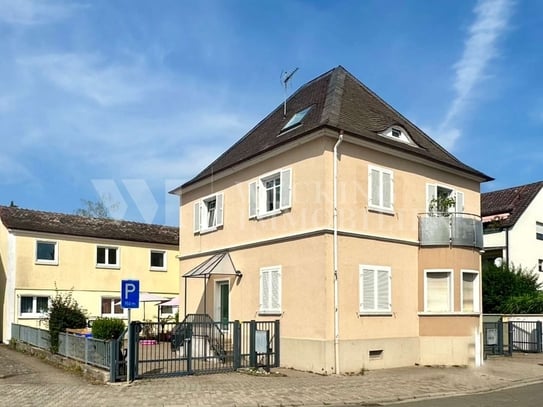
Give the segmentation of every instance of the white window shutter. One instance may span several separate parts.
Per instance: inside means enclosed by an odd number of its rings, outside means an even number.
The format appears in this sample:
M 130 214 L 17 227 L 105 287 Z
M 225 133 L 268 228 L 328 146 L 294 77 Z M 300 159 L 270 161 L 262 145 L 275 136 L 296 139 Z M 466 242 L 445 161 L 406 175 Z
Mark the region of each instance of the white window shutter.
M 460 191 L 456 191 L 455 196 L 455 208 L 456 212 L 463 213 L 464 211 L 464 193 Z
M 390 274 L 388 270 L 382 269 L 384 270 L 377 270 L 377 309 L 381 311 L 388 311 L 392 308 L 390 306 L 391 301 L 390 294 Z
M 270 294 L 269 290 L 270 282 L 270 272 L 267 270 L 262 270 L 260 276 L 261 280 L 260 283 L 260 310 L 265 311 L 269 310 L 270 300 Z
M 250 183 L 249 184 L 249 219 L 254 218 L 257 216 L 257 195 L 257 183 L 258 182 L 254 181 Z
M 291 169 L 286 169 L 281 171 L 280 179 L 281 191 L 281 196 L 280 209 L 286 209 L 291 207 L 291 186 L 292 182 L 291 177 Z
M 275 270 L 272 272 L 270 272 L 271 288 L 270 286 L 271 301 L 270 308 L 274 311 L 281 311 L 281 270 Z
M 437 185 L 433 184 L 427 184 L 426 199 L 426 205 L 425 212 L 436 212 L 437 210 L 438 209 L 430 210 L 431 201 L 436 198 L 437 198 Z
M 216 215 L 215 213 L 216 219 L 216 227 L 223 226 L 223 203 L 224 199 L 223 197 L 223 193 L 220 193 L 216 195 Z
M 194 233 L 196 233 L 200 231 L 201 227 L 201 203 L 202 202 L 198 201 L 194 203 Z
M 377 169 L 372 169 L 369 171 L 368 190 L 368 198 L 370 206 L 380 206 L 381 202 L 380 195 L 381 197 L 380 186 L 381 182 L 380 178 L 381 174 Z
M 368 311 L 375 310 L 375 289 L 374 270 L 363 268 L 360 273 L 361 283 L 362 288 L 361 293 L 362 297 L 361 302 L 361 311 Z
M 393 209 L 393 176 L 391 172 L 382 172 L 382 182 L 383 198 L 382 207 L 389 209 Z

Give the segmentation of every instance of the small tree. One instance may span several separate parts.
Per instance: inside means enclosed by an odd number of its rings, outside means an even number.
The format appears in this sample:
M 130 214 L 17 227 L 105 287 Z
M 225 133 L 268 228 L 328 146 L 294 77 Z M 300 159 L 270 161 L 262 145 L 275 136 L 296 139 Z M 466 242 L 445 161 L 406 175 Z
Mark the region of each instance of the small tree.
M 64 332 L 66 328 L 86 328 L 86 315 L 77 302 L 73 297 L 71 292 L 63 295 L 57 291 L 48 311 L 48 322 L 50 337 L 50 351 L 57 354 L 59 347 L 59 333 Z
M 122 320 L 114 318 L 99 318 L 93 321 L 92 328 L 92 334 L 93 338 L 106 340 L 113 339 L 117 339 L 124 332 L 125 328 L 124 322 Z
M 483 312 L 488 313 L 510 313 L 512 309 L 519 309 L 519 301 L 528 301 L 527 298 L 538 294 L 541 287 L 537 277 L 534 273 L 519 266 L 505 264 L 499 267 L 490 262 L 483 265 L 482 276 L 483 308 Z M 525 297 L 524 300 L 512 299 L 517 297 Z
M 99 201 L 94 201 L 82 199 L 81 200 L 83 207 L 75 210 L 74 214 L 81 216 L 93 218 L 111 218 L 111 211 L 117 210 L 118 204 L 116 203 L 112 203 L 109 195 L 102 195 Z

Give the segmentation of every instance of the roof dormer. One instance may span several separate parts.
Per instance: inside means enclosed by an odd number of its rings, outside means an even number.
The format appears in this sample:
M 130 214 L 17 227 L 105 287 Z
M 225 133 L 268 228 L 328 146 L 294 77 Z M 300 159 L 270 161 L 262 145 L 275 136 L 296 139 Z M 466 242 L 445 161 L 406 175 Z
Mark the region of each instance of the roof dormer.
M 380 135 L 397 141 L 416 146 L 416 145 L 410 137 L 405 129 L 397 125 L 395 125 L 378 134 Z

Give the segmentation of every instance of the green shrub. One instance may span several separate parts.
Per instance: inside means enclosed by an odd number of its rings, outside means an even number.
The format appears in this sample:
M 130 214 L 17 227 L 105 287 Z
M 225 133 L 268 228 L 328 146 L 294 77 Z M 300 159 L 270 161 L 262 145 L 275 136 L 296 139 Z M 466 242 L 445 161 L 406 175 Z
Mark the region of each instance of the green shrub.
M 124 332 L 125 328 L 124 322 L 122 320 L 113 318 L 99 318 L 92 322 L 92 334 L 93 338 L 107 340 L 115 338 L 116 339 Z
M 71 292 L 63 295 L 57 291 L 55 296 L 51 302 L 51 306 L 48 310 L 48 322 L 50 337 L 50 351 L 57 354 L 59 345 L 59 332 L 65 332 L 65 328 L 86 328 L 86 319 L 87 319 L 85 314 L 77 302 L 72 296 Z
M 502 313 L 513 314 L 538 314 L 543 313 L 543 293 L 539 292 L 535 293 L 526 294 L 508 298 L 502 305 L 500 308 Z

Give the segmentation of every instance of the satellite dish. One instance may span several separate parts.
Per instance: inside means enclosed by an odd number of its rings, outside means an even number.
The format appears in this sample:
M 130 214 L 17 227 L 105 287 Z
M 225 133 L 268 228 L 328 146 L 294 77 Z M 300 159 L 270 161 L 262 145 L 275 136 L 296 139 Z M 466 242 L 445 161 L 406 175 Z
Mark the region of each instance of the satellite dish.
M 498 258 L 494 259 L 494 265 L 497 267 L 501 267 L 503 264 L 503 258 L 501 257 L 496 257 Z

